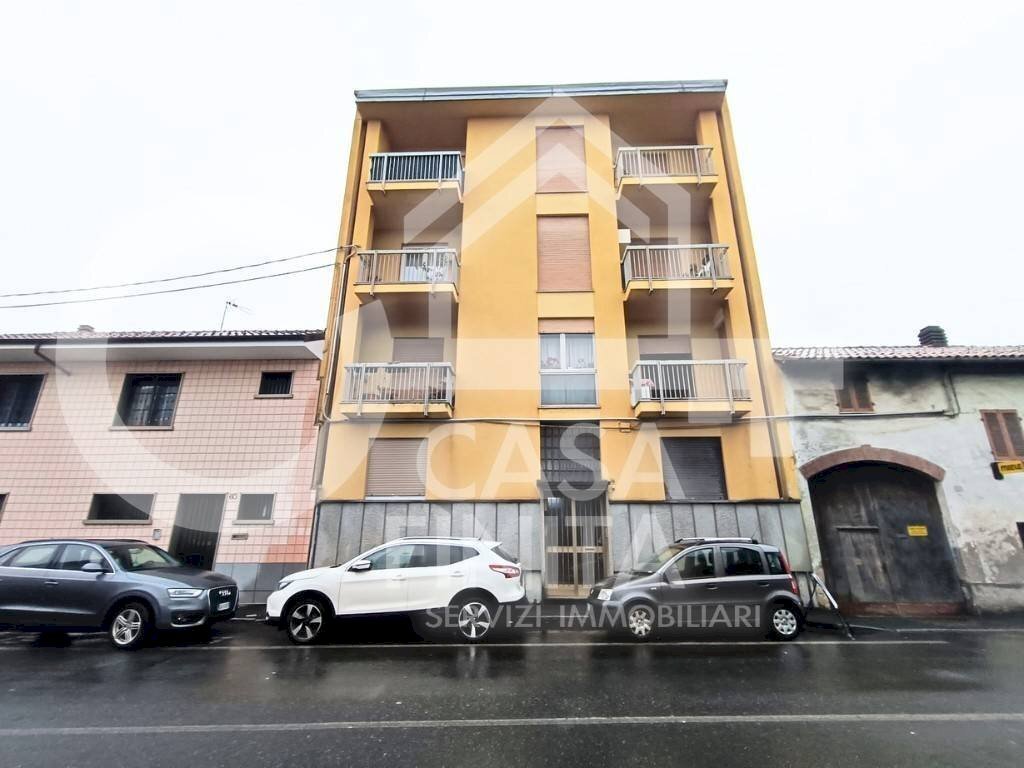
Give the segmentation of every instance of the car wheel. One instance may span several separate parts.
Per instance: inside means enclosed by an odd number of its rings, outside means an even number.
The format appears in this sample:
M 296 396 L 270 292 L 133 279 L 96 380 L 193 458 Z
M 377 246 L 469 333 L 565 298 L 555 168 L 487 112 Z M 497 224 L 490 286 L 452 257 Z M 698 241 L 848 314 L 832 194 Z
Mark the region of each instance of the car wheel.
M 799 610 L 793 606 L 786 604 L 770 606 L 769 615 L 769 634 L 773 639 L 787 641 L 797 637 L 801 630 L 801 616 Z
M 120 606 L 115 612 L 109 624 L 109 637 L 114 647 L 123 650 L 134 650 L 142 646 L 150 636 L 151 620 L 149 609 L 143 604 L 138 602 L 131 602 Z
M 627 621 L 627 629 L 634 640 L 645 641 L 651 638 L 655 630 L 655 611 L 652 605 L 641 603 L 629 607 L 626 617 Z
M 461 600 L 457 605 L 456 619 L 458 636 L 465 642 L 479 642 L 489 635 L 495 622 L 495 608 L 490 601 L 477 597 L 472 597 Z
M 324 635 L 329 614 L 323 602 L 319 599 L 310 597 L 300 599 L 290 605 L 286 613 L 286 629 L 289 639 L 293 642 L 300 645 L 308 645 L 318 642 Z

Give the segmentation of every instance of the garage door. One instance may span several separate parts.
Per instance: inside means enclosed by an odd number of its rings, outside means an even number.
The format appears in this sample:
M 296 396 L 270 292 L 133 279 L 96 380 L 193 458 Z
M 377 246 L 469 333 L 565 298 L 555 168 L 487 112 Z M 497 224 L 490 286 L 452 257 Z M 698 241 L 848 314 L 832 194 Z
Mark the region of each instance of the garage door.
M 844 608 L 856 613 L 879 613 L 917 615 L 960 612 L 963 608 L 963 596 L 936 498 L 934 481 L 914 471 L 894 466 L 874 464 L 856 464 L 837 467 L 812 478 L 809 483 L 828 584 Z

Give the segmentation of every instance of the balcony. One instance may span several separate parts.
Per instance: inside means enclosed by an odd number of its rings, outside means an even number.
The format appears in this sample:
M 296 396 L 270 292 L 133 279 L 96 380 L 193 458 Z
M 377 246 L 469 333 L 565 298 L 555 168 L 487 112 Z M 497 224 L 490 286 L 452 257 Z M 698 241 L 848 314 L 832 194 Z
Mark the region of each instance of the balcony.
M 464 185 L 463 157 L 459 151 L 433 151 L 429 152 L 401 152 L 375 153 L 371 155 L 367 188 L 374 205 L 374 217 L 376 224 L 392 228 L 403 224 L 410 215 L 418 221 L 443 222 L 445 226 L 456 226 L 461 219 L 461 207 Z
M 620 194 L 624 186 L 636 185 L 640 186 L 653 183 L 688 185 L 714 184 L 718 179 L 711 159 L 712 147 L 703 145 L 680 145 L 676 146 L 637 147 L 622 147 L 617 150 L 615 165 L 615 177 L 616 187 Z
M 454 399 L 454 367 L 448 362 L 433 363 L 361 363 L 346 365 L 341 411 L 348 416 L 367 416 L 402 417 L 419 416 L 451 419 Z
M 641 290 L 649 294 L 657 290 L 694 290 L 712 293 L 721 291 L 724 296 L 732 289 L 734 281 L 729 270 L 727 255 L 727 246 L 719 244 L 696 244 L 692 245 L 632 245 L 625 248 L 621 261 L 625 301 Z
M 746 362 L 739 360 L 646 360 L 635 363 L 630 374 L 631 401 L 638 418 L 666 416 L 730 418 L 749 413 L 751 408 L 751 397 L 746 378 Z
M 355 282 L 355 292 L 361 303 L 366 303 L 379 295 L 408 294 L 448 294 L 457 303 L 460 261 L 456 250 L 451 248 L 401 248 L 403 249 L 363 251 L 358 254 L 359 266 Z

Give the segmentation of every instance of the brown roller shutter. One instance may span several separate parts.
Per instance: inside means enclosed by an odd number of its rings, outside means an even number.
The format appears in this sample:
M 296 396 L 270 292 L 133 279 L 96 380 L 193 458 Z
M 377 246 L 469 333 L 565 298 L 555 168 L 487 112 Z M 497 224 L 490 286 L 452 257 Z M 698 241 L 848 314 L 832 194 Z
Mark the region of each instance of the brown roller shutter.
M 542 216 L 537 219 L 538 237 L 538 290 L 543 292 L 592 291 L 588 216 Z
M 726 488 L 720 438 L 662 438 L 663 470 L 667 497 L 671 500 L 722 500 L 726 498 Z
M 586 191 L 586 171 L 584 141 L 582 128 L 574 127 L 541 128 L 537 132 L 537 193 L 562 192 L 579 192 Z
M 419 438 L 389 438 L 371 440 L 367 461 L 366 497 L 420 497 L 425 496 L 426 440 Z
M 444 362 L 444 339 L 437 337 L 395 337 L 393 341 L 393 361 L 398 362 Z
M 594 318 L 545 318 L 539 320 L 538 327 L 539 333 L 543 334 L 564 333 L 595 333 Z

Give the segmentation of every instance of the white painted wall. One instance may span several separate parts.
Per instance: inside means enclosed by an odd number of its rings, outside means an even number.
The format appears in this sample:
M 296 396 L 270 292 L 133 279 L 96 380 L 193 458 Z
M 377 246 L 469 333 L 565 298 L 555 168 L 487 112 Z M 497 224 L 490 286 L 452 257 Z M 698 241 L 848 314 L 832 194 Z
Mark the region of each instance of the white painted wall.
M 1024 608 L 1024 552 L 1016 524 L 1024 521 L 1024 474 L 1011 475 L 1002 480 L 993 479 L 990 464 L 994 460 L 979 410 L 1014 409 L 1024 414 L 1024 366 L 960 364 L 949 369 L 951 388 L 943 385 L 944 369 L 936 364 L 882 363 L 866 368 L 875 409 L 874 415 L 839 415 L 834 391 L 842 375 L 841 363 L 786 362 L 782 363 L 797 467 L 832 451 L 868 445 L 911 453 L 941 466 L 947 473 L 936 489 L 960 575 L 972 605 L 978 610 L 1006 610 Z M 807 530 L 815 530 L 808 483 L 800 476 L 802 502 Z M 811 548 L 816 568 L 820 570 L 820 552 L 815 541 Z

